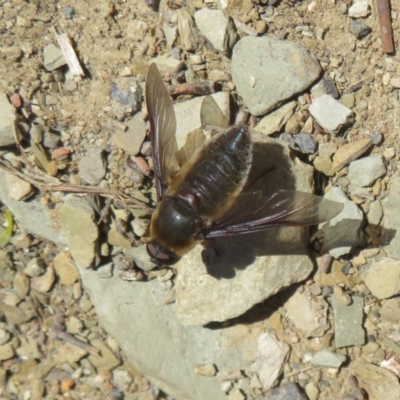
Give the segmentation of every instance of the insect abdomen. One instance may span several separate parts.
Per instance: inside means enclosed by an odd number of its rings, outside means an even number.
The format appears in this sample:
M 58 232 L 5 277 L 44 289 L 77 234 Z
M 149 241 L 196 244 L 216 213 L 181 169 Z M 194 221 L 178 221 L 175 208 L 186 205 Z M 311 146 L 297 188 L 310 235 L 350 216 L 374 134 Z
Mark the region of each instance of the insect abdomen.
M 230 206 L 236 195 L 240 193 L 246 181 L 248 173 L 250 168 L 252 155 L 252 145 L 249 134 L 245 127 L 233 127 L 228 130 L 222 132 L 214 137 L 210 141 L 197 156 L 191 165 L 180 186 L 176 194 L 188 192 L 194 193 L 198 197 L 201 207 L 201 213 L 211 220 L 215 220 L 222 216 Z

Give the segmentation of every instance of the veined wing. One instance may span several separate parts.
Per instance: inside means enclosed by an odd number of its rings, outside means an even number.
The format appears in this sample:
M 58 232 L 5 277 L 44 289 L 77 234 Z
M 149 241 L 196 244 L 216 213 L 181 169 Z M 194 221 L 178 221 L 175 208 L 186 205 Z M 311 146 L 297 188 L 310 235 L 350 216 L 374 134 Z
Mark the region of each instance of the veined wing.
M 155 63 L 151 64 L 147 75 L 146 86 L 146 101 L 150 125 L 150 135 L 152 143 L 152 152 L 154 168 L 156 190 L 158 199 L 160 201 L 168 188 L 169 177 L 179 169 L 178 156 L 178 149 L 175 135 L 176 131 L 176 120 L 172 101 Z
M 307 193 L 295 191 L 282 190 L 277 192 L 270 197 L 262 196 L 262 192 L 249 192 L 240 194 L 231 208 L 224 216 L 221 220 L 217 221 L 202 232 L 202 237 L 206 239 L 208 238 L 255 232 L 278 226 L 305 226 L 317 224 L 328 221 L 340 213 L 343 208 L 343 204 L 329 200 Z

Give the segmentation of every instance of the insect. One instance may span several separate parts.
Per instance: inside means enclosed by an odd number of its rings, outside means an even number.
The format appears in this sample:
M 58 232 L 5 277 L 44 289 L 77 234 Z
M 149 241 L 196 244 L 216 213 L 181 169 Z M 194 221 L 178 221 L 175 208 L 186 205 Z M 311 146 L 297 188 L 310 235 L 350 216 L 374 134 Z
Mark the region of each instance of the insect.
M 202 119 L 212 124 L 220 122 L 226 127 L 217 133 L 202 147 L 196 151 L 184 165 L 179 166 L 177 142 L 175 137 L 176 120 L 171 99 L 155 64 L 149 67 L 146 84 L 146 99 L 149 118 L 156 191 L 158 204 L 151 220 L 151 239 L 147 244 L 147 251 L 152 261 L 159 265 L 173 265 L 200 241 L 205 241 L 209 239 L 262 231 L 272 227 L 283 226 L 301 226 L 312 225 L 327 221 L 337 215 L 342 209 L 344 205 L 310 194 L 296 191 L 282 190 L 267 197 L 249 181 L 249 173 L 253 158 L 253 143 L 247 128 L 243 123 L 229 127 L 222 112 L 211 97 L 205 97 L 201 111 Z

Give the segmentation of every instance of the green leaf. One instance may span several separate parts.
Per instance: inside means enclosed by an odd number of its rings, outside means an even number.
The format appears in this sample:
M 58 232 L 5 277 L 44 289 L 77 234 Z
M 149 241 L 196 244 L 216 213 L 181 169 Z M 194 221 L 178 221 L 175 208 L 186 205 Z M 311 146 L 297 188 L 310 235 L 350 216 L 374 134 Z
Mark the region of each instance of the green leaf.
M 13 217 L 11 213 L 8 209 L 5 209 L 5 214 L 7 222 L 7 228 L 3 230 L 0 234 L 0 246 L 5 246 L 10 242 L 12 235 L 14 223 L 13 221 Z

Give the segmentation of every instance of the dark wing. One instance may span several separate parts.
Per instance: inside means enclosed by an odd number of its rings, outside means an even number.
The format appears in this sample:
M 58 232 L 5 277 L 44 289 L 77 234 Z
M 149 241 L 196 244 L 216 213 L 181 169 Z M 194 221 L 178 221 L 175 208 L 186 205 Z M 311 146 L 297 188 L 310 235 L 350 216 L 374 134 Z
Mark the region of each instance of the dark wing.
M 155 63 L 151 64 L 147 75 L 146 86 L 146 101 L 150 125 L 150 136 L 152 143 L 152 152 L 154 168 L 156 190 L 158 201 L 162 198 L 168 188 L 168 178 L 179 169 L 178 158 L 178 149 L 175 135 L 176 129 L 176 120 L 172 101 Z
M 307 193 L 295 191 L 282 190 L 269 197 L 264 197 L 261 192 L 245 193 L 240 194 L 234 204 L 221 220 L 217 221 L 201 233 L 204 239 L 238 234 L 255 232 L 278 226 L 304 226 L 317 224 L 328 221 L 340 213 L 343 208 L 343 204 L 329 200 Z
M 229 121 L 226 116 L 225 116 L 216 102 L 211 96 L 206 96 L 202 103 L 201 110 L 201 122 L 203 127 L 207 125 L 215 127 L 226 128 L 230 127 Z

